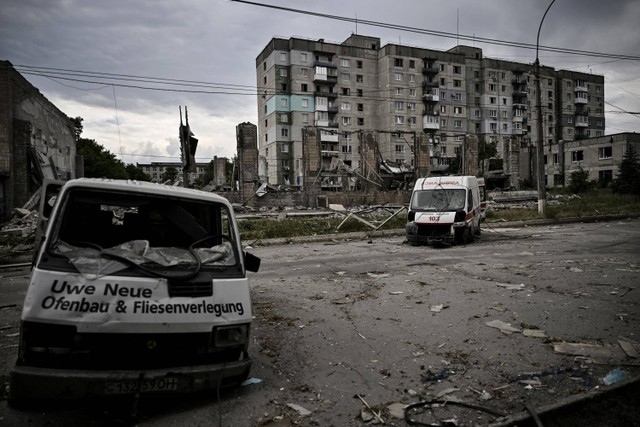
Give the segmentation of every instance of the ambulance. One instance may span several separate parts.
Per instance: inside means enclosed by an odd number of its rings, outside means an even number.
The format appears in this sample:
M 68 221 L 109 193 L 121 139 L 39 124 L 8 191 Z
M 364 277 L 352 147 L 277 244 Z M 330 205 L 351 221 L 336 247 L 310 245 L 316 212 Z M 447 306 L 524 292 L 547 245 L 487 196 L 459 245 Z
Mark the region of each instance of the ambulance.
M 62 184 L 48 183 L 42 189 L 41 218 L 46 221 L 34 258 L 30 280 L 23 306 L 18 356 L 10 375 L 10 403 L 28 399 L 68 398 L 149 393 L 180 393 L 219 388 L 240 383 L 248 377 L 251 365 L 248 347 L 252 314 L 247 271 L 258 271 L 260 259 L 243 251 L 233 210 L 228 200 L 212 193 L 145 182 L 80 178 Z
M 409 244 L 416 246 L 422 244 L 448 244 L 457 243 L 462 244 L 474 242 L 474 237 L 481 234 L 481 198 L 478 180 L 475 176 L 444 176 L 438 177 L 420 178 L 416 180 L 410 202 L 406 227 L 406 237 Z

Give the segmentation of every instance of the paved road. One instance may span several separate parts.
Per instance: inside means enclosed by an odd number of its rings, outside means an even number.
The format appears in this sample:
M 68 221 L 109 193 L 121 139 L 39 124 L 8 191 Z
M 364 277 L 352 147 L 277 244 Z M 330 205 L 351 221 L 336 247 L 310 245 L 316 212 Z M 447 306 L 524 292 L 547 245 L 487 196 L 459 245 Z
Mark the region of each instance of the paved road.
M 406 425 L 406 421 L 394 418 L 389 408 L 445 396 L 481 406 L 486 410 L 470 411 L 463 406 L 451 406 L 431 412 L 419 411 L 412 416 L 426 423 L 455 417 L 460 425 L 490 425 L 501 420 L 495 413 L 518 414 L 526 407 L 540 408 L 609 388 L 602 380 L 613 368 L 621 368 L 631 379 L 640 376 L 639 363 L 620 347 L 627 343 L 640 352 L 640 288 L 640 220 L 519 228 L 486 229 L 476 243 L 446 248 L 412 247 L 403 243 L 403 237 L 341 240 L 301 244 L 254 247 L 251 251 L 263 259 L 261 271 L 251 276 L 255 321 L 252 330 L 253 378 L 261 382 L 229 391 L 185 398 L 128 400 L 17 411 L 0 402 L 0 425 L 67 425 L 72 422 L 94 425 L 107 425 L 212 426 L 364 425 L 370 417 L 380 416 L 387 424 Z M 4 376 L 9 366 L 17 323 L 17 307 L 0 310 L 0 324 L 11 327 L 1 330 Z M 19 295 L 21 275 L 0 289 L 5 302 L 7 288 Z M 623 424 L 638 413 L 619 413 Z

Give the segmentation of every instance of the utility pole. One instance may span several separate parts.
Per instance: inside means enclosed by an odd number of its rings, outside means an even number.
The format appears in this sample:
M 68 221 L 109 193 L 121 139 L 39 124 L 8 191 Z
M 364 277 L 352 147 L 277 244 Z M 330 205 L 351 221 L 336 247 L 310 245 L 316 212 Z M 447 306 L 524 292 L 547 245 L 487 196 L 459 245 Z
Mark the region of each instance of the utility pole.
M 536 82 L 536 94 L 537 116 L 537 148 L 536 152 L 537 162 L 537 176 L 538 198 L 538 212 L 543 215 L 546 213 L 546 183 L 544 157 L 542 113 L 541 79 L 540 72 L 539 49 L 539 41 L 542 24 L 550 8 L 556 0 L 552 0 L 545 12 L 540 23 L 537 35 L 536 48 L 535 72 Z

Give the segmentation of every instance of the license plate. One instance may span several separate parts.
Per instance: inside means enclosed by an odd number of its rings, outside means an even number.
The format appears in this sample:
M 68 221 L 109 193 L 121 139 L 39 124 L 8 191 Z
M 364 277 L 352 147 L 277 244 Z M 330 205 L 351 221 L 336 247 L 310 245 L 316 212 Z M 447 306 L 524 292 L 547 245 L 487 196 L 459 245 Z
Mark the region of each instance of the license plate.
M 104 384 L 104 394 L 129 394 L 138 392 L 138 387 L 140 386 L 140 392 L 142 393 L 153 392 L 174 391 L 178 390 L 178 379 L 171 377 L 163 377 L 161 378 L 147 378 L 143 379 L 141 384 L 139 385 L 139 381 L 135 380 L 118 381 L 108 382 Z

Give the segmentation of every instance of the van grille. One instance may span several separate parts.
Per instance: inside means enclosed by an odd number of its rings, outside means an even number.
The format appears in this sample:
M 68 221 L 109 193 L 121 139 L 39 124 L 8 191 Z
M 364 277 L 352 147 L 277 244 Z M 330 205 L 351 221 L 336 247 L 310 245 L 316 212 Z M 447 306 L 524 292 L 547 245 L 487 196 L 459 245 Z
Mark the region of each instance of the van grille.
M 25 365 L 52 368 L 69 369 L 149 369 L 179 366 L 229 362 L 239 360 L 244 353 L 244 344 L 222 348 L 213 346 L 211 333 L 175 333 L 171 334 L 109 333 L 78 334 L 72 326 L 49 325 L 25 321 L 23 325 L 24 343 L 24 354 L 20 363 Z
M 206 281 L 169 281 L 168 286 L 168 292 L 170 297 L 207 297 L 213 295 L 213 283 L 211 279 Z

